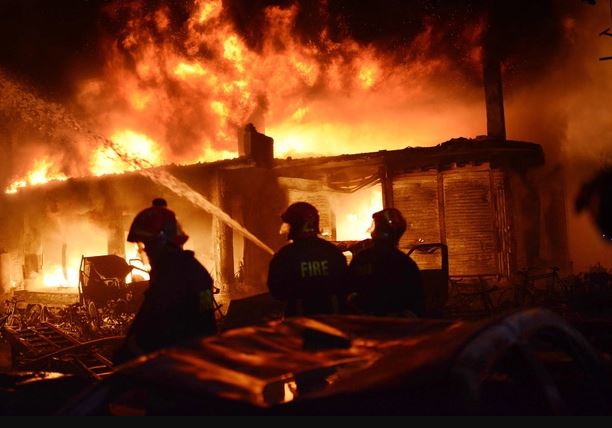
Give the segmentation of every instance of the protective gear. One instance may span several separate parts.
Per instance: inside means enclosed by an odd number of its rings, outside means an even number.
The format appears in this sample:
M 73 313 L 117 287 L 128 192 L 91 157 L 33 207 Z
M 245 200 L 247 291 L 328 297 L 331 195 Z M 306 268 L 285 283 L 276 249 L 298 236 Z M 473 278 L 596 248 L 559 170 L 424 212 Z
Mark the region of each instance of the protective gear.
M 168 207 L 167 206 L 167 201 L 163 198 L 157 197 L 159 198 L 154 198 L 152 201 L 152 206 Z
M 317 209 L 312 205 L 306 202 L 298 202 L 291 204 L 281 216 L 281 219 L 286 223 L 290 225 L 290 230 L 288 234 L 288 239 L 293 240 L 300 238 L 317 236 L 320 232 L 319 227 L 319 215 Z
M 170 243 L 180 247 L 188 240 L 188 236 L 184 232 L 178 222 L 174 212 L 162 206 L 157 205 L 145 209 L 138 213 L 131 224 L 127 239 L 128 242 L 141 242 L 145 244 L 154 242 L 163 244 Z
M 172 346 L 180 342 L 215 334 L 217 329 L 213 296 L 213 279 L 207 270 L 195 257 L 192 251 L 173 248 L 165 253 L 163 259 L 152 267 L 150 281 L 141 306 L 130 326 L 125 340 L 114 353 L 113 360 L 115 364 L 123 363 L 140 355 L 152 352 L 165 347 Z
M 404 233 L 407 227 L 406 221 L 399 210 L 395 208 L 388 208 L 377 212 L 372 215 L 374 226 L 374 230 L 370 233 L 373 239 L 390 241 L 394 244 L 397 244 Z

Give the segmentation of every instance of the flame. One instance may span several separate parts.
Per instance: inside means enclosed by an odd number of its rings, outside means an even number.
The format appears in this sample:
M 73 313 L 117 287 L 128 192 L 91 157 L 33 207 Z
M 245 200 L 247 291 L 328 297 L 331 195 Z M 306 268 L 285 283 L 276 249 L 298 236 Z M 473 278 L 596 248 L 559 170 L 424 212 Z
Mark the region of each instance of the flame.
M 18 179 L 12 182 L 6 189 L 6 193 L 16 193 L 21 188 L 31 185 L 43 184 L 52 181 L 62 181 L 67 180 L 67 176 L 60 172 L 56 171 L 52 160 L 45 158 L 34 160 L 34 164 L 31 170 L 26 174 L 24 178 Z
M 147 166 L 173 163 L 184 164 L 237 157 L 237 131 L 249 122 L 275 139 L 275 157 L 347 154 L 384 149 L 399 149 L 409 146 L 430 146 L 458 135 L 483 134 L 484 119 L 481 87 L 467 84 L 453 69 L 450 60 L 441 55 L 434 57 L 428 54 L 440 36 L 429 21 L 412 42 L 398 48 L 407 59 L 397 62 L 398 49 L 391 53 L 346 37 L 331 37 L 329 29 L 323 26 L 315 42 L 302 39 L 296 31 L 300 5 L 266 7 L 257 19 L 259 32 L 252 35 L 256 42 L 238 32 L 222 0 L 193 0 L 187 18 L 179 23 L 168 5 L 144 7 L 137 2 L 114 2 L 103 10 L 121 31 L 101 39 L 101 51 L 105 58 L 105 66 L 99 76 L 76 81 L 77 93 L 74 104 L 85 117 L 95 118 L 97 133 L 108 136 L 122 149 L 116 154 L 105 145 L 79 146 L 78 152 L 87 158 L 78 166 L 89 165 L 88 173 L 98 175 L 132 170 L 121 157 L 135 156 Z M 484 24 L 456 36 L 474 48 L 475 55 Z M 24 177 L 11 184 L 10 191 L 31 183 Z
M 347 36 L 342 23 L 324 12 L 330 2 L 323 0 L 301 11 L 298 2 L 263 2 L 281 4 L 241 15 L 235 24 L 230 19 L 237 3 L 263 3 L 198 0 L 179 2 L 117 1 L 104 3 L 106 32 L 100 40 L 100 74 L 74 81 L 76 97 L 66 102 L 100 134 L 121 140 L 120 135 L 132 133 L 145 143 L 143 148 L 116 154 L 105 147 L 68 138 L 77 149 L 68 145 L 61 166 L 48 157 L 31 164 L 32 155 L 23 156 L 28 162 L 5 191 L 10 192 L 34 183 L 80 175 L 119 172 L 129 169 L 120 158 L 129 152 L 150 165 L 203 162 L 236 157 L 237 130 L 249 122 L 275 139 L 275 157 L 329 155 L 399 149 L 409 146 L 432 146 L 453 137 L 485 134 L 485 118 L 481 81 L 482 37 L 488 27 L 486 14 L 470 12 L 469 20 L 437 18 L 435 8 L 415 26 L 407 22 L 406 32 L 417 32 L 386 46 Z M 547 154 L 547 164 L 557 156 L 573 163 L 568 198 L 583 175 L 597 164 L 610 163 L 610 116 L 603 93 L 610 93 L 610 67 L 596 58 L 611 55 L 607 37 L 600 37 L 597 44 L 592 37 L 608 27 L 606 5 L 599 1 L 598 9 L 589 6 L 579 15 L 565 8 L 552 8 L 543 21 L 530 14 L 520 6 L 522 24 L 545 28 L 545 39 L 527 37 L 534 29 L 515 32 L 532 44 L 505 63 L 506 116 L 509 138 L 542 143 Z M 48 136 L 54 132 L 45 122 L 62 117 L 62 107 L 45 111 L 9 83 L 0 69 L 0 109 L 20 110 L 20 117 Z M 569 213 L 568 224 L 577 228 L 570 240 L 570 250 L 582 270 L 590 259 L 609 253 L 595 236 L 585 244 L 583 226 Z M 559 17 L 564 37 L 550 45 Z M 512 76 L 527 63 L 528 75 L 524 81 Z M 305 36 L 299 30 L 314 16 L 310 31 L 318 34 Z M 460 62 L 448 51 L 451 46 L 460 52 Z M 42 163 L 47 172 L 35 179 Z M 68 169 L 66 157 L 79 166 Z M 541 64 L 529 62 L 541 53 Z M 181 3 L 180 13 L 171 10 Z M 69 128 L 75 123 L 64 120 Z
M 382 189 L 380 185 L 361 190 L 351 194 L 345 194 L 335 195 L 335 200 L 333 203 L 337 222 L 336 229 L 336 239 L 341 241 L 344 240 L 361 240 L 370 238 L 370 234 L 369 230 L 372 223 L 372 214 L 383 209 L 382 202 Z
M 58 288 L 63 287 L 75 289 L 78 287 L 78 270 L 79 262 L 74 262 L 70 264 L 70 269 L 67 270 L 67 275 L 65 276 L 62 266 L 58 264 L 51 265 L 43 269 L 43 285 L 46 287 L 56 287 Z
M 299 6 L 282 7 L 268 6 L 262 16 L 260 40 L 257 46 L 247 42 L 228 19 L 222 1 L 194 1 L 193 13 L 185 22 L 185 37 L 180 44 L 167 21 L 169 14 L 163 7 L 150 11 L 118 5 L 110 11 L 111 19 L 120 20 L 121 12 L 130 16 L 120 39 L 109 39 L 107 67 L 95 99 L 126 100 L 113 103 L 110 111 L 96 110 L 96 103 L 91 103 L 83 85 L 80 102 L 94 115 L 104 114 L 108 121 L 108 136 L 122 129 L 137 129 L 164 149 L 163 162 L 188 163 L 236 156 L 237 129 L 250 121 L 275 139 L 276 157 L 356 153 L 384 147 L 388 149 L 403 148 L 408 145 L 433 145 L 457 135 L 474 135 L 480 133 L 484 123 L 480 88 L 466 92 L 464 83 L 458 82 L 454 98 L 436 96 L 448 89 L 449 83 L 441 83 L 431 92 L 424 88 L 434 77 L 451 71 L 449 62 L 442 58 L 430 59 L 419 52 L 433 45 L 434 31 L 429 24 L 411 48 L 416 61 L 399 65 L 390 55 L 348 38 L 339 41 L 330 39 L 327 29 L 321 30 L 318 43 L 305 43 L 294 33 Z M 470 32 L 463 38 L 475 38 Z
M 119 153 L 107 146 L 100 146 L 93 154 L 91 162 L 91 172 L 97 176 L 112 173 L 118 173 L 137 169 L 135 164 L 157 166 L 163 164 L 162 155 L 162 151 L 159 145 L 153 140 L 145 135 L 129 130 L 119 131 L 112 135 L 111 139 L 116 144 L 113 146 L 121 152 Z M 129 162 L 128 160 L 136 160 L 136 162 Z
M 60 263 L 52 263 L 47 265 L 43 265 L 42 274 L 42 279 L 35 278 L 30 283 L 27 288 L 31 290 L 50 288 L 62 288 L 67 292 L 75 292 L 79 285 L 79 271 L 81 264 L 81 257 L 74 253 L 69 258 L 66 264 L 66 271 Z M 150 271 L 150 266 L 143 261 L 143 257 L 137 245 L 132 243 L 126 243 L 125 249 L 126 253 L 126 262 L 141 269 L 135 269 L 124 278 L 126 282 L 149 280 L 149 275 L 146 271 Z M 97 245 L 85 245 L 79 246 L 79 250 L 86 254 L 97 255 L 105 254 Z M 37 285 L 40 280 L 43 286 Z
M 201 24 L 208 20 L 217 17 L 222 11 L 222 4 L 221 0 L 214 0 L 204 1 L 200 0 L 196 2 L 199 5 L 197 15 L 198 17 L 197 22 Z
M 125 247 L 126 253 L 126 258 L 129 264 L 138 268 L 139 269 L 133 269 L 128 275 L 127 282 L 149 280 L 150 278 L 149 274 L 144 271 L 150 271 L 151 267 L 146 260 L 146 255 L 143 250 L 139 246 L 138 244 L 128 242 Z

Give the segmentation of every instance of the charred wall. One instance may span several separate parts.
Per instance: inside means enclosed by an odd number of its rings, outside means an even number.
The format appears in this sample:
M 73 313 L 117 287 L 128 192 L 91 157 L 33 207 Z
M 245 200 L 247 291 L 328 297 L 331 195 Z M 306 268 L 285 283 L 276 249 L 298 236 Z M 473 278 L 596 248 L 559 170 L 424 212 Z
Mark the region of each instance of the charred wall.
M 383 204 L 401 209 L 410 226 L 400 244 L 405 250 L 418 243 L 443 243 L 448 245 L 450 275 L 509 275 L 518 269 L 528 266 L 556 264 L 564 268 L 568 264 L 562 186 L 554 175 L 541 176 L 536 167 L 543 162 L 540 146 L 531 143 L 478 141 L 462 139 L 431 148 L 410 148 L 398 151 L 298 160 L 274 160 L 273 166 L 258 166 L 250 160 L 241 159 L 186 166 L 167 166 L 166 170 L 223 210 L 275 252 L 285 243 L 279 234 L 280 214 L 292 201 L 305 200 L 320 208 L 323 236 L 335 241 L 337 222 L 334 204 L 336 194 L 351 192 L 377 183 L 381 184 Z M 271 255 L 191 201 L 190 197 L 158 185 L 136 173 L 66 181 L 29 189 L 2 198 L 0 246 L 14 260 L 11 275 L 26 278 L 46 263 L 64 264 L 67 256 L 93 247 L 97 254 L 77 255 L 121 254 L 130 223 L 136 213 L 149 205 L 154 197 L 164 197 L 190 237 L 187 245 L 210 271 L 219 287 L 232 298 L 265 292 L 268 265 Z M 441 260 L 417 260 L 425 268 L 434 268 Z
M 565 271 L 571 271 L 567 239 L 567 230 L 565 208 L 564 188 L 560 170 L 550 172 L 544 169 L 537 169 L 528 171 L 512 171 L 509 176 L 512 199 L 512 213 L 514 226 L 515 264 L 517 269 L 523 269 L 528 267 L 549 268 L 556 265 Z

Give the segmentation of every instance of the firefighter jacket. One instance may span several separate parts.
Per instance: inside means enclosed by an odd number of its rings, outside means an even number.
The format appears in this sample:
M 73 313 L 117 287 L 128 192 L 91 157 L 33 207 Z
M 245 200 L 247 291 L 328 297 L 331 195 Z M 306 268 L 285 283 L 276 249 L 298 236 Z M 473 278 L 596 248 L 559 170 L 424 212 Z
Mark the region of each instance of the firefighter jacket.
M 348 268 L 345 257 L 337 247 L 322 238 L 316 237 L 306 237 L 295 241 L 282 247 L 273 257 L 269 266 L 267 285 L 272 296 L 286 302 L 285 316 L 318 314 L 338 312 L 338 306 L 346 289 L 346 284 Z
M 143 302 L 130 327 L 125 342 L 115 355 L 115 362 L 121 362 L 143 353 L 147 353 L 192 338 L 213 334 L 217 332 L 213 301 L 213 278 L 194 256 L 192 251 L 175 249 L 166 253 L 150 272 L 150 284 L 145 294 Z
M 379 240 L 373 240 L 373 245 L 356 254 L 351 261 L 349 268 L 350 281 L 355 292 L 351 297 L 351 304 L 358 312 L 375 315 L 401 315 L 409 311 L 419 316 L 423 314 L 425 302 L 424 293 L 420 271 L 416 263 L 407 255 L 390 243 Z

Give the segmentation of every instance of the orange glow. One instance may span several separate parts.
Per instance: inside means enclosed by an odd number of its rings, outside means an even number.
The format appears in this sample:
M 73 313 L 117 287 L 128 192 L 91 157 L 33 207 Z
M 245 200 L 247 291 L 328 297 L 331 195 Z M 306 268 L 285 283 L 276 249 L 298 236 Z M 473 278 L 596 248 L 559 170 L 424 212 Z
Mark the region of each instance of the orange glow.
M 238 157 L 238 152 L 236 151 L 217 150 L 213 148 L 209 145 L 206 145 L 203 149 L 201 156 L 196 159 L 197 162 L 211 162 L 224 159 L 230 159 Z
M 80 90 L 74 104 L 100 124 L 95 126 L 101 135 L 109 136 L 119 150 L 111 150 L 108 145 L 79 144 L 79 154 L 84 155 L 91 174 L 119 173 L 140 167 L 172 163 L 185 164 L 237 157 L 237 129 L 250 121 L 275 140 L 275 156 L 279 158 L 330 155 L 432 145 L 454 136 L 479 134 L 484 121 L 480 89 L 473 95 L 460 80 L 452 89 L 449 83 L 434 83 L 437 75 L 452 76 L 452 68 L 443 57 L 432 58 L 425 54 L 433 42 L 433 29 L 429 23 L 408 50 L 412 61 L 398 64 L 389 56 L 369 45 L 362 45 L 349 38 L 332 41 L 324 28 L 316 44 L 305 42 L 295 35 L 298 6 L 266 8 L 262 18 L 260 39 L 256 49 L 239 35 L 225 16 L 222 1 L 196 0 L 191 17 L 187 19 L 183 46 L 177 46 L 169 8 L 162 6 L 148 10 L 126 7 L 127 17 L 121 39 L 111 40 L 105 51 L 107 65 L 101 78 L 76 82 Z M 6 191 L 14 192 L 20 187 L 53 179 L 65 179 L 58 166 L 46 159 L 34 165 L 29 173 L 14 181 Z M 483 27 L 478 25 L 461 35 L 476 45 Z M 79 167 L 78 175 L 88 172 Z M 469 54 L 479 56 L 477 48 Z
M 206 73 L 204 69 L 201 64 L 191 64 L 180 62 L 174 70 L 174 74 L 179 77 L 185 79 L 191 76 L 202 76 Z
M 146 92 L 134 91 L 130 97 L 130 102 L 135 109 L 139 111 L 143 111 L 151 99 L 151 94 L 147 94 Z
M 427 25 L 414 44 L 405 47 L 411 56 L 411 61 L 399 64 L 389 55 L 348 38 L 338 41 L 331 41 L 326 30 L 322 30 L 317 44 L 305 42 L 296 35 L 295 29 L 298 6 L 266 8 L 262 18 L 260 39 L 256 49 L 244 40 L 226 17 L 221 0 L 197 0 L 191 17 L 187 18 L 185 37 L 181 46 L 177 46 L 168 12 L 163 6 L 153 10 L 148 14 L 125 8 L 132 18 L 127 22 L 120 50 L 114 44 L 108 47 L 105 74 L 98 82 L 85 82 L 78 102 L 94 117 L 103 116 L 107 135 L 136 129 L 158 147 L 161 158 L 147 159 L 153 164 L 175 163 L 184 164 L 235 157 L 237 150 L 237 129 L 252 121 L 259 130 L 273 137 L 276 157 L 344 154 L 417 146 L 430 146 L 456 136 L 473 136 L 484 133 L 484 115 L 481 90 L 454 79 L 450 63 L 443 57 L 431 58 L 425 54 L 434 42 L 433 26 Z M 105 163 L 100 159 L 111 157 L 111 171 L 120 172 L 124 167 L 116 167 L 117 160 L 97 146 L 91 155 L 92 170 L 96 175 L 109 168 L 96 166 Z M 481 29 L 462 36 L 476 42 Z M 435 80 L 441 75 L 450 77 L 441 83 Z M 85 91 L 95 83 L 97 91 Z M 155 24 L 156 32 L 151 31 L 151 23 Z
M 244 63 L 244 57 L 243 52 L 244 48 L 236 35 L 232 35 L 227 38 L 223 44 L 223 57 L 231 61 L 239 72 L 245 72 L 243 61 Z
M 125 247 L 126 255 L 126 259 L 129 264 L 136 267 L 141 268 L 139 269 L 133 269 L 131 273 L 128 274 L 127 278 L 127 282 L 146 280 L 151 279 L 148 273 L 140 269 L 143 269 L 149 272 L 151 268 L 150 265 L 146 263 L 146 254 L 144 254 L 142 250 L 140 250 L 137 244 L 127 242 Z
M 109 147 L 101 146 L 93 153 L 91 164 L 91 172 L 96 176 L 113 173 L 119 173 L 136 169 L 133 162 L 127 162 L 135 159 L 137 163 L 149 166 L 156 166 L 162 164 L 162 156 L 161 149 L 157 143 L 145 135 L 128 130 L 124 130 L 114 134 L 111 138 L 115 145 L 121 152 L 117 153 Z
M 334 195 L 335 200 L 331 203 L 334 208 L 337 222 L 336 229 L 336 240 L 361 240 L 370 238 L 369 229 L 372 223 L 372 214 L 382 209 L 382 189 L 380 184 L 372 187 L 360 190 L 350 194 L 342 194 Z
M 76 289 L 78 286 L 78 269 L 79 265 L 78 262 L 73 262 L 67 271 L 65 276 L 61 265 L 55 264 L 45 268 L 43 275 L 43 283 L 45 287 L 65 287 L 71 289 Z
M 197 16 L 198 16 L 197 22 L 202 23 L 216 17 L 221 13 L 222 9 L 222 4 L 221 0 L 201 0 L 197 2 L 199 5 Z
M 12 182 L 6 189 L 6 193 L 16 193 L 19 189 L 31 185 L 43 184 L 52 181 L 65 181 L 68 177 L 62 173 L 56 170 L 51 160 L 47 158 L 43 158 L 35 160 L 32 169 L 26 174 L 24 178 L 18 179 Z
M 25 288 L 32 291 L 53 288 L 60 288 L 67 292 L 76 292 L 79 284 L 79 272 L 82 256 L 94 256 L 107 254 L 107 231 L 92 223 L 73 218 L 63 218 L 58 220 L 57 227 L 57 235 L 48 237 L 44 243 L 45 260 L 40 274 L 35 274 L 30 278 L 26 280 Z M 147 271 L 151 269 L 148 264 L 143 263 L 143 255 L 139 253 L 138 245 L 126 242 L 125 248 L 126 262 Z M 149 274 L 139 269 L 134 269 L 125 279 L 127 283 L 137 280 L 149 280 Z M 62 247 L 65 243 L 66 236 L 72 236 L 65 251 L 66 261 L 64 267 L 60 260 L 62 252 Z

